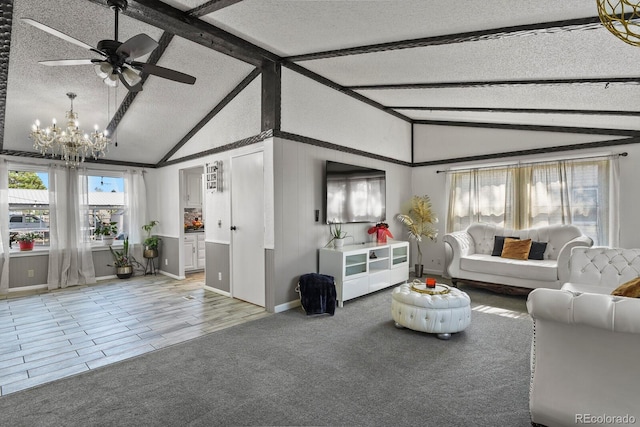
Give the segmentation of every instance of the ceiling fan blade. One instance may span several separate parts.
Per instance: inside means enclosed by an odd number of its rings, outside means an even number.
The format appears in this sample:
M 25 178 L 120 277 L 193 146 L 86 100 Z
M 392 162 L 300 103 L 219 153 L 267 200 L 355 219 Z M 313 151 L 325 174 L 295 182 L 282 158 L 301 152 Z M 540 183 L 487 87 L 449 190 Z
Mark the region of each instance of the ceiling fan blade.
M 138 92 L 143 90 L 142 85 L 139 83 L 133 86 L 130 85 L 122 73 L 118 72 L 117 74 L 118 74 L 120 80 L 127 89 L 131 92 Z
M 29 18 L 21 18 L 22 21 L 39 29 L 57 37 L 66 41 L 74 44 L 88 50 L 94 50 L 93 47 L 87 44 L 68 35 L 39 22 Z
M 158 43 L 146 34 L 139 34 L 132 37 L 123 43 L 116 51 L 117 54 L 123 53 L 129 58 L 133 59 L 144 55 L 153 51 L 158 45 Z
M 65 66 L 86 65 L 92 65 L 94 64 L 93 60 L 89 59 L 67 59 L 65 60 L 55 60 L 39 61 L 39 64 L 49 66 Z
M 146 73 L 167 79 L 182 83 L 194 85 L 196 78 L 190 75 L 166 68 L 158 66 L 153 64 L 137 62 L 132 62 L 131 65 L 138 69 L 139 69 Z

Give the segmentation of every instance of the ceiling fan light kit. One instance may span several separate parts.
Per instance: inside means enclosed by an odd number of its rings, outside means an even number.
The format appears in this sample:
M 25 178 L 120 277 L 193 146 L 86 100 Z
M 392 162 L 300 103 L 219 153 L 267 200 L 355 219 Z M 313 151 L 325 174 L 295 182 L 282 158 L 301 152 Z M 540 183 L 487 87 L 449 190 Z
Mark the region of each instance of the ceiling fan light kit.
M 107 4 L 115 11 L 114 40 L 100 40 L 95 48 L 62 32 L 29 18 L 22 18 L 22 21 L 50 34 L 100 55 L 102 58 L 40 61 L 41 65 L 55 66 L 94 65 L 94 70 L 104 83 L 111 87 L 117 87 L 120 81 L 129 91 L 136 92 L 142 90 L 142 80 L 141 73 L 153 75 L 170 80 L 193 85 L 197 78 L 180 72 L 151 64 L 135 61 L 135 59 L 150 53 L 157 47 L 158 43 L 146 34 L 138 34 L 123 42 L 118 42 L 118 25 L 119 13 L 127 8 L 128 4 L 127 0 L 108 0 Z
M 60 157 L 68 166 L 77 167 L 80 163 L 84 162 L 86 157 L 91 156 L 95 159 L 105 156 L 108 151 L 110 140 L 107 136 L 107 131 L 99 132 L 97 124 L 90 136 L 79 129 L 78 115 L 73 109 L 73 100 L 78 96 L 74 93 L 70 92 L 66 95 L 71 101 L 71 106 L 70 110 L 66 112 L 65 116 L 67 120 L 66 128 L 62 128 L 57 125 L 55 117 L 52 121 L 52 125 L 42 129 L 38 120 L 33 124 L 30 136 L 34 142 L 34 149 L 38 150 L 43 155 L 51 154 L 52 157 Z
M 615 36 L 629 44 L 636 46 L 640 46 L 640 2 L 625 0 L 597 0 L 597 7 L 600 20 L 604 26 Z

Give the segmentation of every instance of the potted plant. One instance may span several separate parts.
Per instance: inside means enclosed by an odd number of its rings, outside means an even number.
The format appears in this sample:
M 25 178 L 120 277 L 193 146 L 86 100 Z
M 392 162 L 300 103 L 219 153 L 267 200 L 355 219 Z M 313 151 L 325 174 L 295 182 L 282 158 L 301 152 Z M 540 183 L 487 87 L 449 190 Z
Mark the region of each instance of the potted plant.
M 96 228 L 94 232 L 94 236 L 102 236 L 102 240 L 104 244 L 109 245 L 113 244 L 113 242 L 118 232 L 118 226 L 116 221 L 112 221 L 107 223 L 100 222 L 96 222 Z
M 420 244 L 423 237 L 428 238 L 434 241 L 437 239 L 438 229 L 433 225 L 439 221 L 432 211 L 432 207 L 429 196 L 413 196 L 411 200 L 409 209 L 403 214 L 398 214 L 396 218 L 407 227 L 409 238 L 415 240 L 417 245 L 418 255 L 417 264 L 415 264 L 415 275 L 422 278 L 423 268 L 423 256 Z
M 330 233 L 332 237 L 325 247 L 333 242 L 334 248 L 342 248 L 344 244 L 344 240 L 347 236 L 347 233 L 341 230 L 341 225 L 343 224 L 337 223 L 329 223 Z
M 16 236 L 15 240 L 17 240 L 19 244 L 20 251 L 28 251 L 33 250 L 35 240 L 40 236 L 34 232 L 23 232 L 25 233 L 20 233 Z
M 111 245 L 109 248 L 114 260 L 113 266 L 116 267 L 116 273 L 117 277 L 123 279 L 131 277 L 133 273 L 133 266 L 132 264 L 134 260 L 130 257 L 129 252 L 129 242 L 128 237 L 124 239 L 123 247 L 123 251 L 115 251 Z
M 148 223 L 142 226 L 142 229 L 148 234 L 143 243 L 144 245 L 144 249 L 143 256 L 145 258 L 154 258 L 158 257 L 158 253 L 159 237 L 151 235 L 152 229 L 160 222 L 156 220 L 153 220 Z

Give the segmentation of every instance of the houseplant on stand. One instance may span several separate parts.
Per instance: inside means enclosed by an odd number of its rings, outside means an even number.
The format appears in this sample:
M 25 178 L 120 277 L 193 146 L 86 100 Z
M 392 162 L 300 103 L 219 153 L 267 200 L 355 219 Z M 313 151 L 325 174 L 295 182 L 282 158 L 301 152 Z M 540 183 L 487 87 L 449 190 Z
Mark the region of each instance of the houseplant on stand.
M 148 223 L 142 226 L 142 228 L 147 234 L 147 235 L 143 243 L 144 247 L 143 258 L 154 258 L 158 257 L 158 253 L 159 237 L 151 235 L 152 229 L 160 222 L 156 220 L 153 220 Z
M 15 239 L 19 244 L 20 251 L 28 251 L 33 250 L 34 246 L 35 239 L 39 237 L 37 233 L 33 232 L 24 232 L 26 233 L 21 233 L 17 235 Z
M 423 269 L 423 256 L 420 244 L 423 237 L 428 238 L 434 241 L 437 239 L 438 229 L 433 225 L 439 221 L 432 211 L 432 207 L 429 196 L 425 195 L 423 196 L 413 196 L 410 202 L 410 206 L 405 214 L 399 214 L 395 217 L 407 227 L 409 238 L 416 241 L 418 253 L 417 263 L 415 265 L 415 273 L 416 277 L 422 277 Z
M 118 251 L 114 250 L 112 246 L 109 246 L 110 251 L 114 259 L 114 263 L 113 266 L 116 267 L 116 273 L 117 277 L 123 279 L 130 278 L 133 273 L 133 257 L 130 257 L 129 252 L 129 242 L 128 238 L 129 237 L 125 238 L 122 251 Z

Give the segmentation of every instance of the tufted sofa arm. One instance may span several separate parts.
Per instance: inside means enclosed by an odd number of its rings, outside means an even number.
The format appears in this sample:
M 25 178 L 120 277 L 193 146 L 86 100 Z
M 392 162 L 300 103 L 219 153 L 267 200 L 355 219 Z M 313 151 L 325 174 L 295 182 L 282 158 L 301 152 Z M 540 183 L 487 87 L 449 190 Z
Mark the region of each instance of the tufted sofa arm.
M 640 299 L 621 297 L 604 294 L 572 292 L 568 290 L 561 290 L 541 288 L 534 290 L 528 295 L 527 308 L 533 320 L 543 320 L 572 325 L 580 325 L 607 330 L 607 331 L 640 334 Z
M 447 265 L 445 266 L 445 270 L 449 275 L 449 277 L 457 277 L 459 272 L 460 262 L 461 257 L 475 253 L 475 245 L 472 237 L 467 231 L 460 231 L 447 234 L 442 238 L 445 244 L 445 249 L 447 256 Z
M 573 248 L 582 247 L 587 248 L 592 246 L 593 240 L 587 236 L 581 236 L 571 240 L 564 245 L 560 251 L 557 258 L 558 272 L 558 278 L 561 284 L 569 281 L 570 275 L 569 261 L 572 253 Z
M 534 321 L 531 354 L 531 375 L 529 405 L 532 423 L 550 426 L 576 426 L 578 414 L 601 414 L 626 416 L 634 420 L 640 419 L 640 408 L 637 403 L 638 383 L 635 368 L 640 350 L 640 299 L 620 297 L 597 293 L 581 293 L 564 290 L 537 288 L 528 295 L 527 308 Z M 631 423 L 619 421 L 604 421 L 597 425 L 620 425 Z M 602 398 L 605 390 L 608 398 Z

